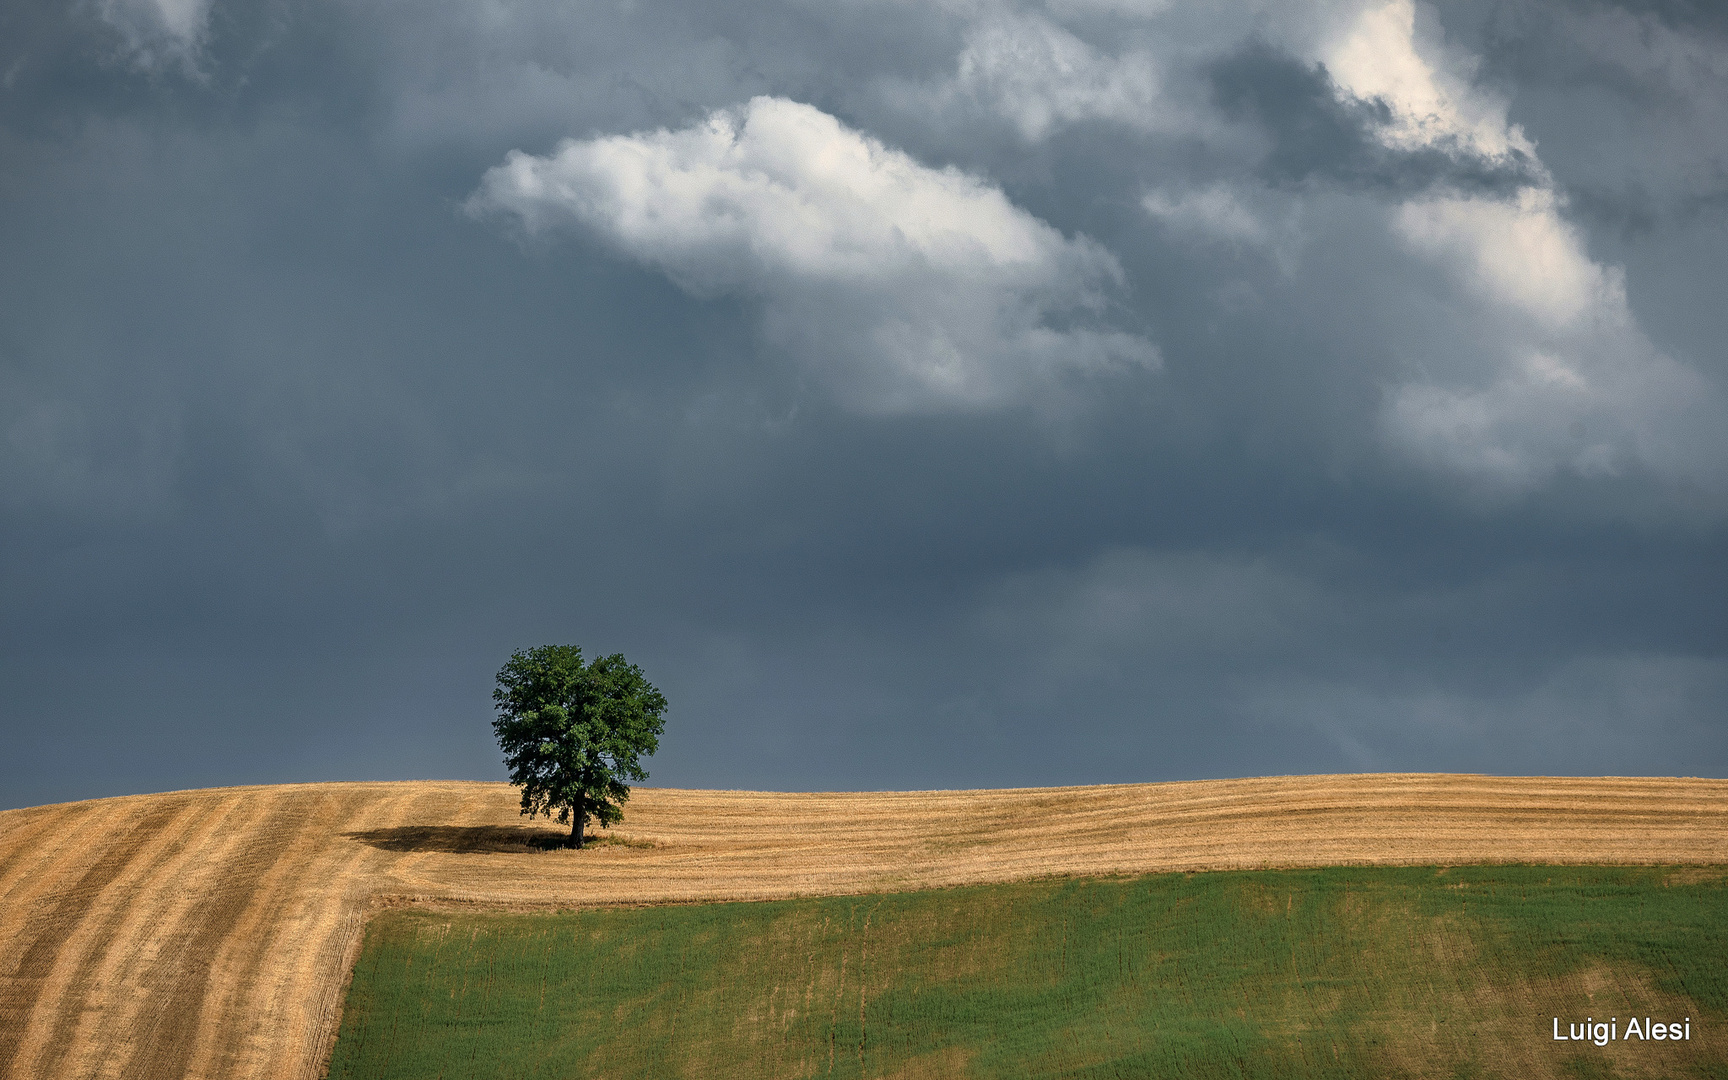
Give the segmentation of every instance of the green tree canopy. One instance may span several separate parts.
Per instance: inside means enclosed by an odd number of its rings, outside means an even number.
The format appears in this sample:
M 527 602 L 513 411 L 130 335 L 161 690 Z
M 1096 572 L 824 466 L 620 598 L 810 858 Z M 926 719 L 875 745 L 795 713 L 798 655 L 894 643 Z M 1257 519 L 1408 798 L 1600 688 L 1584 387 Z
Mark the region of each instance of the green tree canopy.
M 639 759 L 657 751 L 667 701 L 635 665 L 629 664 L 621 654 L 600 657 L 585 665 L 579 647 L 553 644 L 515 652 L 497 675 L 494 728 L 513 784 L 522 788 L 521 813 L 532 817 L 543 814 L 571 824 L 570 845 L 581 849 L 587 820 L 592 815 L 604 826 L 620 820 L 631 782 L 648 779 Z

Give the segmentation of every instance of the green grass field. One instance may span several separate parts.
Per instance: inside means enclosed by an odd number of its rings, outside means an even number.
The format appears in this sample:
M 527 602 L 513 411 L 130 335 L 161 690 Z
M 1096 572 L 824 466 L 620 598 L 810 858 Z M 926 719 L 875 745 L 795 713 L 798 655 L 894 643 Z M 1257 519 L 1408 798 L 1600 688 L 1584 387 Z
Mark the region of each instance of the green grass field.
M 329 1075 L 335 1080 L 410 1078 L 935 1077 L 1489 1077 L 1728 1077 L 1728 884 L 1720 871 L 1505 866 L 1453 868 L 1346 868 L 1065 880 L 844 898 L 577 911 L 545 916 L 388 911 L 371 925 L 354 975 Z M 1634 1016 L 1691 1022 L 1691 1041 L 1554 1042 L 1551 1024 Z

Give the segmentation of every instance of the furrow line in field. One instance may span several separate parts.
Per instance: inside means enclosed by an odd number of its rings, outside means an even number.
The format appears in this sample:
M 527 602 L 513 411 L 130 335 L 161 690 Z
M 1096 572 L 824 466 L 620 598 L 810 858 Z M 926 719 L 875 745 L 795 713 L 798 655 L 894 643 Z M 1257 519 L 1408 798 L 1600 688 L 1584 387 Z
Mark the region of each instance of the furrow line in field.
M 258 812 L 234 830 L 225 847 L 234 854 L 220 865 L 191 875 L 185 884 L 199 893 L 195 903 L 184 909 L 183 930 L 177 944 L 177 959 L 172 975 L 155 982 L 149 995 L 157 1004 L 146 1037 L 136 1041 L 118 1076 L 189 1076 L 188 1068 L 205 1015 L 204 1003 L 210 991 L 213 959 L 233 936 L 238 916 L 257 895 L 260 879 L 281 862 L 287 849 L 303 835 L 301 817 L 279 797 L 255 799 Z
M 230 1062 L 252 1044 L 259 1026 L 279 1026 L 280 1018 L 262 1014 L 246 991 L 274 981 L 285 957 L 270 954 L 284 913 L 281 880 L 285 876 L 302 889 L 307 860 L 323 847 L 315 838 L 328 833 L 338 815 L 315 816 L 307 807 L 318 798 L 290 788 L 276 793 L 270 816 L 249 840 L 248 871 L 240 876 L 241 887 L 222 903 L 206 911 L 200 942 L 189 952 L 204 974 L 196 1001 L 187 1001 L 188 1016 L 246 1015 L 251 1021 L 239 1038 L 218 1039 L 211 1026 L 177 1021 L 174 1035 L 180 1073 L 189 1076 L 231 1075 Z M 241 966 L 248 973 L 270 973 L 267 977 L 235 978 L 232 957 L 237 953 L 244 957 Z M 133 1072 L 169 1071 L 146 1057 L 134 1062 Z
M 114 908 L 104 944 L 81 976 L 85 994 L 100 993 L 103 999 L 100 1010 L 86 1010 L 71 1038 L 60 1037 L 66 1046 L 56 1068 L 71 1076 L 124 1077 L 126 1064 L 140 1042 L 150 1042 L 157 1026 L 181 1003 L 174 987 L 201 974 L 186 956 L 185 942 L 197 931 L 197 912 L 207 901 L 207 878 L 220 867 L 225 878 L 232 878 L 231 867 L 248 825 L 266 810 L 260 799 L 231 794 L 220 798 L 180 797 L 183 813 L 172 831 L 165 830 L 157 839 L 158 855 L 122 895 L 117 890 L 101 900 Z
M 0 1030 L 0 1066 L 15 1077 L 52 1075 L 56 1058 L 67 1049 L 57 1041 L 62 1032 L 67 1040 L 87 1004 L 88 984 L 77 977 L 83 967 L 97 964 L 108 935 L 83 933 L 93 925 L 107 931 L 113 922 L 112 911 L 99 907 L 98 900 L 116 886 L 124 887 L 139 863 L 149 864 L 157 854 L 149 845 L 184 813 L 182 805 L 167 800 L 148 809 L 124 831 L 103 831 L 88 845 L 99 854 L 71 889 L 57 893 L 42 916 L 32 919 L 36 932 L 12 976 L 14 988 L 31 996 L 8 1011 L 19 1021 Z M 76 833 L 81 836 L 97 830 L 89 820 Z

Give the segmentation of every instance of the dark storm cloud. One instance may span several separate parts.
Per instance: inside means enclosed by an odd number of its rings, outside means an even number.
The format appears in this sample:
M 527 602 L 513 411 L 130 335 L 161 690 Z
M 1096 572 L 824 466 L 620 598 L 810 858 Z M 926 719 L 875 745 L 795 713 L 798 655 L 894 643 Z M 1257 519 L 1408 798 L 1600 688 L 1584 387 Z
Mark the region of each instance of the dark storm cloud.
M 1728 216 L 1728 176 L 1723 176 L 1715 188 L 1702 185 L 1660 199 L 1641 182 L 1633 181 L 1617 188 L 1588 184 L 1574 184 L 1567 189 L 1569 211 L 1578 218 L 1589 221 L 1593 227 L 1618 237 L 1623 243 L 1632 243 L 1660 228 L 1674 229 L 1719 227 Z
M 1515 115 L 1543 132 L 1543 160 L 1565 173 L 1574 214 L 1623 242 L 1634 242 L 1654 229 L 1717 228 L 1722 221 L 1724 178 L 1728 173 L 1723 121 L 1724 87 L 1716 72 L 1728 54 L 1728 18 L 1722 5 L 1635 0 L 1623 3 L 1460 5 L 1448 21 L 1482 57 L 1482 76 L 1495 84 L 1518 87 Z
M 1558 772 L 1722 772 L 1728 547 L 1718 495 L 1658 451 L 1667 400 L 1578 405 L 1564 380 L 1599 378 L 1594 340 L 1562 323 L 1574 302 L 1614 304 L 1608 265 L 1625 261 L 1627 302 L 1608 313 L 1707 374 L 1722 256 L 1710 242 L 1654 228 L 1612 259 L 1580 196 L 1566 214 L 1501 198 L 1537 174 L 1460 140 L 1392 149 L 1392 102 L 1351 95 L 1294 30 L 1270 44 L 1249 13 L 1189 14 L 1172 30 L 1130 14 L 915 6 L 443 4 L 439 5 L 215 3 L 202 30 L 145 56 L 90 10 L 13 5 L 0 100 L 0 649 L 0 801 L 7 805 L 172 786 L 346 777 L 501 776 L 487 726 L 491 677 L 511 649 L 554 640 L 627 653 L 673 701 L 655 783 L 796 788 L 1058 783 L 1369 768 Z M 924 184 L 953 164 L 1008 206 L 988 222 L 1048 223 L 1047 252 L 1098 246 L 1122 271 L 1066 323 L 1155 343 L 1163 363 L 1055 375 L 967 407 L 862 411 L 766 328 L 761 280 L 725 263 L 734 292 L 689 293 L 610 217 L 525 244 L 461 209 L 511 150 L 547 158 L 559 142 L 680 130 L 762 95 L 804 104 L 912 159 Z M 1518 94 L 1510 97 L 1562 195 L 1608 175 L 1587 153 L 1591 119 Z M 1387 432 L 1387 394 L 1426 378 L 1458 394 L 1450 457 L 1413 460 Z M 1574 275 L 1510 310 L 1481 286 L 1497 228 L 1525 231 Z M 806 265 L 792 241 L 775 241 L 783 297 L 836 280 L 837 243 Z M 1049 279 L 1007 277 L 1003 262 L 955 287 L 1037 297 Z M 892 278 L 872 292 L 874 326 L 922 309 Z M 1602 471 L 1587 471 L 1592 425 L 1632 429 Z M 1666 184 L 1675 144 L 1614 143 Z M 812 231 L 860 203 L 799 188 Z M 1557 356 L 1541 379 L 1505 366 L 1530 344 Z M 1497 429 L 1469 428 L 1469 408 L 1499 408 Z
M 1213 64 L 1209 73 L 1214 100 L 1230 117 L 1257 121 L 1272 143 L 1259 166 L 1260 174 L 1273 183 L 1298 183 L 1314 179 L 1408 195 L 1441 185 L 1471 194 L 1504 195 L 1543 179 L 1526 153 L 1515 148 L 1497 159 L 1474 151 L 1457 136 L 1416 150 L 1389 146 L 1381 136 L 1394 122 L 1392 108 L 1382 99 L 1359 100 L 1339 90 L 1322 63 L 1308 64 L 1257 41 Z
M 1721 339 L 1728 330 L 1728 313 L 1705 297 L 1728 276 L 1728 217 L 1721 197 L 1728 172 L 1728 85 L 1717 75 L 1728 61 L 1728 36 L 1720 32 L 1721 6 L 1705 4 L 1522 4 L 1442 8 L 1448 31 L 1482 56 L 1480 77 L 1489 84 L 1516 90 L 1510 117 L 1539 137 L 1541 156 L 1570 200 L 1566 213 L 1590 231 L 1592 246 L 1607 261 L 1625 266 L 1656 337 L 1670 350 L 1705 369 L 1724 372 Z
M 1728 37 L 1728 10 L 1706 0 L 1571 0 L 1570 7 L 1605 7 L 1640 16 L 1651 16 L 1667 26 L 1679 31 L 1691 33 L 1704 32 Z

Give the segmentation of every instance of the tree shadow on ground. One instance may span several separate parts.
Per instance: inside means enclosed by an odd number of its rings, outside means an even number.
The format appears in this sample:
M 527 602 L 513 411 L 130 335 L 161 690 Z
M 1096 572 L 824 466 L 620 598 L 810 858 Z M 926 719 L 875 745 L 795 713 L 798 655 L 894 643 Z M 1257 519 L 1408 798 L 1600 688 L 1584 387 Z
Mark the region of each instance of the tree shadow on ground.
M 568 832 L 517 826 L 482 826 L 420 825 L 347 832 L 344 836 L 383 850 L 400 853 L 520 853 L 563 849 L 568 839 Z

